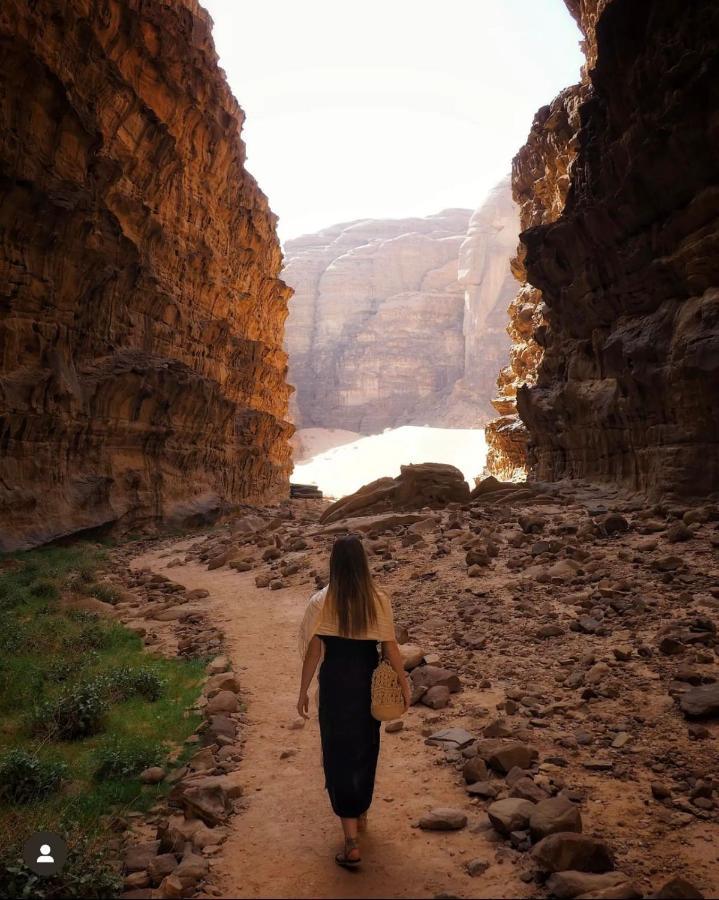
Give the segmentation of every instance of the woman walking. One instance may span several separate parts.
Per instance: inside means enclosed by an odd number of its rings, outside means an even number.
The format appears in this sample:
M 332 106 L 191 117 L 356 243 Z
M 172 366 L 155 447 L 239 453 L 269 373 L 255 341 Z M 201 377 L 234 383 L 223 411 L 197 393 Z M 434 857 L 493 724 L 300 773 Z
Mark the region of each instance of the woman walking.
M 410 692 L 395 634 L 391 601 L 374 584 L 363 545 L 356 535 L 336 539 L 331 553 L 329 585 L 311 598 L 301 629 L 301 648 L 304 660 L 297 708 L 301 716 L 309 718 L 308 690 L 318 664 L 322 658 L 319 676 L 319 720 L 326 787 L 334 813 L 340 818 L 344 835 L 344 849 L 334 857 L 339 866 L 354 868 L 362 861 L 356 834 L 366 826 L 366 815 L 372 799 L 380 740 L 380 723 L 371 716 L 371 681 L 378 659 L 377 643 L 381 643 L 382 652 L 398 676 L 406 706 L 410 700 Z

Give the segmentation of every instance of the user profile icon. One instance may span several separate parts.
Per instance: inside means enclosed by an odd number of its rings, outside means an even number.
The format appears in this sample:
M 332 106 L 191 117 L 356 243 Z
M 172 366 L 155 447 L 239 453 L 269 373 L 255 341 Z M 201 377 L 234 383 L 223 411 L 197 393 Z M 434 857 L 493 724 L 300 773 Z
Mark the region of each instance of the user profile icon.
M 23 858 L 27 866 L 35 873 L 40 876 L 48 876 L 56 874 L 62 870 L 67 858 L 68 849 L 66 841 L 59 834 L 48 832 L 36 832 L 26 840 L 23 849 Z
M 55 862 L 54 858 L 50 855 L 51 851 L 51 846 L 48 844 L 43 844 L 40 848 L 40 854 L 35 862 L 46 864 L 52 864 Z

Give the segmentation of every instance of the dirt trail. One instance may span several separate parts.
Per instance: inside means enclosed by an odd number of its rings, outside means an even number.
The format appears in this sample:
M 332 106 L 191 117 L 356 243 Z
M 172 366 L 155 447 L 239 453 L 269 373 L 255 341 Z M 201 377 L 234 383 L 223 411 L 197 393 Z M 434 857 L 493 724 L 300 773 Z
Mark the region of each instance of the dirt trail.
M 308 584 L 271 592 L 254 587 L 254 573 L 237 573 L 225 568 L 212 571 L 193 563 L 166 572 L 168 557 L 192 543 L 185 541 L 163 549 L 136 558 L 132 568 L 147 566 L 190 588 L 206 588 L 211 595 L 202 603 L 213 623 L 226 633 L 226 650 L 239 674 L 250 721 L 241 769 L 247 808 L 231 820 L 231 833 L 213 867 L 213 880 L 222 897 L 337 897 L 429 897 L 442 893 L 481 898 L 529 896 L 532 888 L 519 880 L 515 866 L 501 863 L 501 849 L 471 827 L 481 813 L 458 787 L 452 769 L 436 765 L 437 751 L 425 745 L 421 730 L 429 724 L 414 707 L 407 713 L 403 732 L 382 735 L 382 749 L 369 830 L 362 843 L 364 863 L 361 872 L 347 872 L 338 868 L 332 859 L 341 843 L 338 823 L 333 815 L 324 789 L 315 703 L 311 720 L 302 730 L 293 729 L 299 673 L 297 629 L 312 589 Z M 458 833 L 428 833 L 411 826 L 433 806 L 463 807 L 469 816 L 469 827 Z M 460 863 L 479 857 L 495 863 L 482 877 L 470 878 Z

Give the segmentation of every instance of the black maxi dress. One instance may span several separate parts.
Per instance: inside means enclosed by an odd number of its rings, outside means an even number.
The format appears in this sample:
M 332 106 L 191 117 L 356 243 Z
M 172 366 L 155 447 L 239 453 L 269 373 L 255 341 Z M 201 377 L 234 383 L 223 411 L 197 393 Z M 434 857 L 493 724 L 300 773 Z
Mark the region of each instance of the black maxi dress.
M 324 655 L 319 674 L 319 719 L 325 783 L 334 813 L 341 818 L 356 818 L 363 814 L 371 805 L 380 743 L 380 723 L 371 716 L 371 679 L 378 662 L 377 641 L 321 636 L 324 646 Z

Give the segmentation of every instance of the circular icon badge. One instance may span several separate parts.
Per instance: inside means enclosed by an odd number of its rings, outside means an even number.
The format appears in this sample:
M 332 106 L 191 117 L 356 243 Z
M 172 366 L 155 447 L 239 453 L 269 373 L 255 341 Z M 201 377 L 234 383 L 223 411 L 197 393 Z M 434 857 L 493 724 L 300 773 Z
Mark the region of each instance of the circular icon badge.
M 66 841 L 59 835 L 55 833 L 42 831 L 36 832 L 27 839 L 23 847 L 23 858 L 27 866 L 34 872 L 40 876 L 48 876 L 60 873 L 66 861 L 68 850 Z

